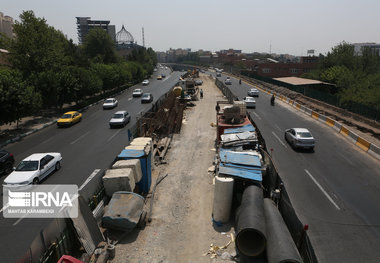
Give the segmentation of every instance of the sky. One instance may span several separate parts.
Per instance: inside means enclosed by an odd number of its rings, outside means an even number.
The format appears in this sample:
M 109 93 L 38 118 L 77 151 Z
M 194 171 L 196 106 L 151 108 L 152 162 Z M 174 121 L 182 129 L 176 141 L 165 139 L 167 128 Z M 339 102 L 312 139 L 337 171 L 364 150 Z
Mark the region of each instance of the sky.
M 142 45 L 142 28 L 144 28 L 145 42 L 145 47 L 151 47 L 156 51 L 165 51 L 171 48 L 191 48 L 192 51 L 202 50 L 217 51 L 231 48 L 241 50 L 246 53 L 257 52 L 284 54 L 289 54 L 297 56 L 306 55 L 308 50 L 314 49 L 316 56 L 320 53 L 325 54 L 341 42 L 355 43 L 370 42 L 380 43 L 380 0 L 372 0 L 238 0 L 233 1 L 221 0 L 110 0 L 106 1 L 92 0 L 0 0 L 0 12 L 12 17 L 19 22 L 19 15 L 25 10 L 33 10 L 36 17 L 44 18 L 50 26 L 62 31 L 68 38 L 78 43 L 76 24 L 76 17 L 90 17 L 95 20 L 111 20 L 110 24 L 115 25 L 117 33 L 123 25 L 132 34 L 136 42 Z

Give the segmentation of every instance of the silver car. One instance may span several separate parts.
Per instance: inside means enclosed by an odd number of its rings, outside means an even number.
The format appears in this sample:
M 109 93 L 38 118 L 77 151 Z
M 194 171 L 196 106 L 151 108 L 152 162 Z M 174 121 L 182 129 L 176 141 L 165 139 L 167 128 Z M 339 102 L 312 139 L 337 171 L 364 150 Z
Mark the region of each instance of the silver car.
M 252 89 L 248 90 L 248 96 L 255 97 L 259 97 L 259 90 L 255 88 L 250 88 Z
M 126 111 L 117 111 L 112 117 L 110 121 L 109 122 L 110 128 L 119 127 L 123 127 L 129 123 L 131 118 L 130 114 Z
M 103 104 L 103 109 L 110 109 L 114 108 L 118 105 L 118 101 L 114 98 L 109 98 L 105 100 Z
M 311 133 L 308 129 L 304 128 L 290 128 L 292 129 L 287 129 L 285 132 L 285 140 L 294 148 L 300 148 L 313 150 L 315 146 L 315 140 Z

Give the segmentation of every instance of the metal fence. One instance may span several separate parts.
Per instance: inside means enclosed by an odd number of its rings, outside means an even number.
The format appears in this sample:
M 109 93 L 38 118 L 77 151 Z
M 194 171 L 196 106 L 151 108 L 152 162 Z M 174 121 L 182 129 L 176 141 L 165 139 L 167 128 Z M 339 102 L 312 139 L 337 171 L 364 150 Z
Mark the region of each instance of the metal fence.
M 380 106 L 372 107 L 364 104 L 351 101 L 352 102 L 342 103 L 338 95 L 331 94 L 325 91 L 321 91 L 307 86 L 296 86 L 288 84 L 269 78 L 256 75 L 252 73 L 246 71 L 242 71 L 241 74 L 250 78 L 283 87 L 285 87 L 295 92 L 300 93 L 308 97 L 318 100 L 359 115 L 376 121 L 380 121 Z
M 248 115 L 251 122 L 256 128 L 257 133 L 262 149 L 261 153 L 263 154 L 264 163 L 268 164 L 266 174 L 263 178 L 264 196 L 269 198 L 275 199 L 278 208 L 283 218 L 303 260 L 306 263 L 316 263 L 318 262 L 311 243 L 304 226 L 298 217 L 292 205 L 284 184 L 271 157 L 266 150 L 265 141 L 262 135 L 249 114 Z M 216 78 L 215 83 L 217 86 L 223 93 L 231 104 L 236 97 L 228 88 L 225 84 L 217 79 Z M 279 194 L 274 198 L 272 194 L 277 191 L 274 190 L 279 190 Z

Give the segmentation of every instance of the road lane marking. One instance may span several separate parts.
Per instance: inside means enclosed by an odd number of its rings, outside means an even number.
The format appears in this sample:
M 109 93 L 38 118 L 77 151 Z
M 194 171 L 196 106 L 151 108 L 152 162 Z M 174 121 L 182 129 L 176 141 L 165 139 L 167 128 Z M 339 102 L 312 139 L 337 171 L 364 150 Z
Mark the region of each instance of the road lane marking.
M 274 124 L 277 129 L 281 132 L 282 132 L 282 129 L 276 124 Z
M 330 196 L 317 181 L 311 174 L 308 170 L 305 169 L 305 171 L 313 181 L 319 188 L 328 199 L 336 208 L 338 210 L 340 210 L 340 208 L 334 201 Z
M 9 207 L 9 203 L 7 203 L 4 207 L 0 209 L 0 213 L 4 210 L 8 208 Z
M 79 191 L 83 189 L 96 175 L 101 169 L 95 169 L 92 173 L 80 187 L 78 190 Z
M 272 130 L 272 133 L 277 140 L 286 148 L 288 148 L 284 142 L 282 142 L 282 141 Z
M 87 132 L 79 137 L 79 138 L 70 143 L 72 146 L 74 144 L 83 138 L 88 134 L 91 132 L 89 131 Z
M 260 120 L 262 120 L 260 116 L 254 111 L 253 110 L 253 114 Z
M 112 135 L 107 141 L 108 142 L 114 138 L 119 132 L 120 134 L 121 129 L 120 129 Z
M 127 99 L 129 100 L 127 101 L 130 101 L 134 98 L 131 97 Z

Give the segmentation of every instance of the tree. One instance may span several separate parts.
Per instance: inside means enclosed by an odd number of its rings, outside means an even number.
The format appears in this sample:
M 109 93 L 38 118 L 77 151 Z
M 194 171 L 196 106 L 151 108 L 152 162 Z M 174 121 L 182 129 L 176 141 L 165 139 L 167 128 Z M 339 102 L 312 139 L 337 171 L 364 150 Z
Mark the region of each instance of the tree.
M 10 49 L 11 51 L 11 61 L 14 67 L 18 69 L 23 73 L 24 77 L 28 77 L 34 73 L 39 73 L 46 70 L 59 70 L 62 65 L 69 63 L 69 61 L 65 55 L 65 45 L 67 45 L 67 41 L 63 34 L 52 27 L 48 26 L 45 19 L 37 18 L 34 15 L 33 11 L 24 11 L 20 16 L 21 22 L 16 21 L 14 28 L 17 38 L 12 41 Z
M 118 59 L 115 48 L 115 43 L 111 38 L 106 31 L 100 28 L 94 28 L 89 31 L 86 37 L 83 45 L 83 49 L 85 54 L 92 62 L 97 63 L 103 63 L 107 64 L 112 63 L 116 63 Z
M 40 107 L 41 103 L 41 95 L 35 90 L 33 86 L 27 86 L 22 80 L 22 74 L 17 70 L 4 68 L 0 70 L 0 124 L 4 124 L 9 123 L 16 121 L 25 116 L 30 115 L 37 111 Z

